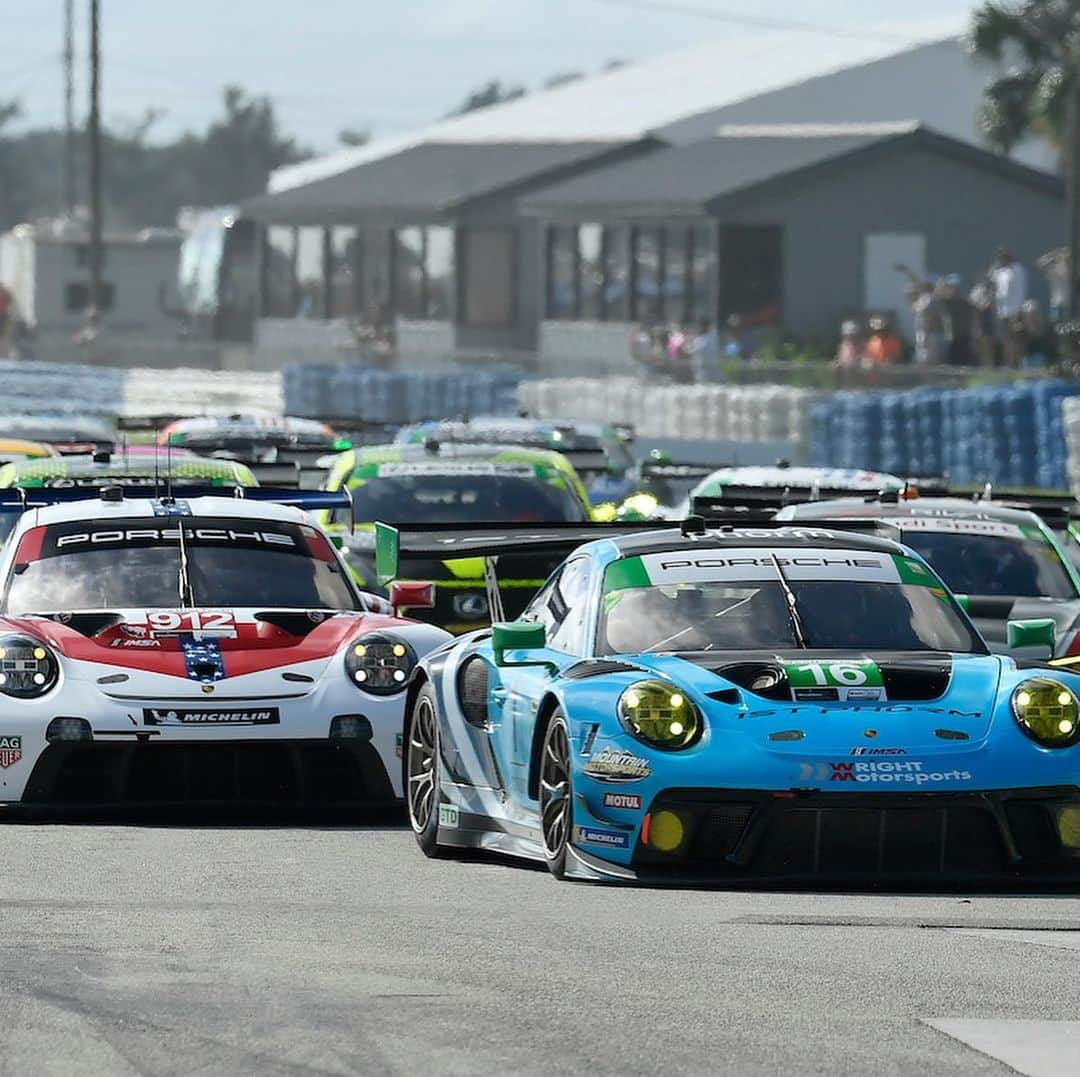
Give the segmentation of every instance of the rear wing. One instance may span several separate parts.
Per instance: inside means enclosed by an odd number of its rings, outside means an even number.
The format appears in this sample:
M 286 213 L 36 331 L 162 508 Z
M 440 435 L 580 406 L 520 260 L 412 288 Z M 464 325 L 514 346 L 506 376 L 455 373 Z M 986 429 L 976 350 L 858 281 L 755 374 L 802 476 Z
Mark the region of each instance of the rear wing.
M 309 512 L 324 509 L 351 509 L 352 503 L 347 491 L 326 491 L 290 489 L 267 487 L 228 487 L 194 484 L 172 483 L 172 494 L 166 495 L 162 483 L 156 492 L 153 487 L 122 487 L 112 482 L 104 482 L 98 485 L 61 488 L 11 488 L 0 492 L 0 514 L 20 514 L 31 509 L 98 499 L 121 502 L 125 497 L 147 498 L 164 502 L 211 496 L 289 505 Z
M 722 496 L 699 496 L 693 497 L 690 512 L 711 518 L 737 507 L 777 511 L 788 506 L 817 501 L 863 497 L 872 502 L 879 500 L 879 496 L 864 489 L 816 486 L 770 486 L 766 487 L 738 486 L 727 487 Z
M 400 575 L 403 565 L 413 562 L 467 558 L 483 558 L 486 590 L 493 621 L 502 619 L 502 601 L 495 569 L 500 556 L 525 556 L 547 562 L 550 566 L 545 575 L 581 545 L 595 540 L 676 527 L 669 520 L 643 523 L 608 523 L 501 525 L 486 523 L 471 525 L 392 525 L 376 522 L 375 527 L 376 570 L 379 582 L 385 586 Z

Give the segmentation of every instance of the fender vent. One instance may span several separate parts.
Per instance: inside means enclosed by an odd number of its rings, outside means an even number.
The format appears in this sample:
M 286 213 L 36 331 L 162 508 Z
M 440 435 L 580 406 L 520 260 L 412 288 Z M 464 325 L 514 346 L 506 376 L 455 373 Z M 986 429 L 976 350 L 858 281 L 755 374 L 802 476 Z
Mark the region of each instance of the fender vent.
M 486 661 L 478 655 L 473 655 L 464 662 L 459 671 L 457 679 L 457 688 L 460 705 L 467 720 L 473 725 L 482 726 L 486 724 L 488 717 L 488 709 L 490 670 Z
M 646 672 L 636 666 L 615 660 L 588 660 L 577 663 L 562 673 L 562 680 L 582 680 L 597 676 L 627 672 Z

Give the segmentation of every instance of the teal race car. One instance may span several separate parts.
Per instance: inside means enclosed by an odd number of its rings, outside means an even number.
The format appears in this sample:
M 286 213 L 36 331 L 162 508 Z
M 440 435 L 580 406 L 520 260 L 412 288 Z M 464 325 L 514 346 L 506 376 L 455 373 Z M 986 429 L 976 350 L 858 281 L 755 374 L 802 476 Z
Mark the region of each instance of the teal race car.
M 387 579 L 414 559 L 451 550 L 495 563 L 520 549 L 562 551 L 567 557 L 517 620 L 464 636 L 421 661 L 408 687 L 403 778 L 410 822 L 422 852 L 435 858 L 484 849 L 539 861 L 560 878 L 649 883 L 761 883 L 943 887 L 1077 885 L 1080 875 L 1080 676 L 1046 665 L 1054 627 L 1044 620 L 1013 624 L 1015 646 L 1042 649 L 1044 659 L 1023 661 L 990 653 L 970 619 L 930 566 L 910 548 L 884 538 L 800 525 L 709 530 L 699 517 L 680 526 L 622 533 L 611 528 L 380 529 L 380 566 Z

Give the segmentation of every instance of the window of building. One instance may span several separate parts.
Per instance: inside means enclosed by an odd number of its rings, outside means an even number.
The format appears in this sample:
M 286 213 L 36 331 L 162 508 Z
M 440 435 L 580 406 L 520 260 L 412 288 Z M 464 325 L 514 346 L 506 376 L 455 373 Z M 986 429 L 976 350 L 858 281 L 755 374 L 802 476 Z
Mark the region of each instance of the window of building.
M 90 305 L 90 287 L 88 282 L 70 282 L 65 285 L 65 311 L 73 313 L 84 313 Z M 113 284 L 103 281 L 100 286 L 99 303 L 99 312 L 106 312 L 113 309 L 115 300 L 115 289 Z
M 662 289 L 663 297 L 663 316 L 671 321 L 685 324 L 688 313 L 688 258 L 690 251 L 689 229 L 681 226 L 670 226 L 664 230 L 663 241 L 663 264 L 664 268 Z
M 701 225 L 690 228 L 688 260 L 687 322 L 691 324 L 713 320 L 716 314 L 714 298 L 716 291 L 716 244 L 715 231 L 712 227 Z
M 394 293 L 396 313 L 403 318 L 422 319 L 426 317 L 425 287 L 425 231 L 419 227 L 399 228 L 395 233 L 394 265 L 395 287 Z
M 357 272 L 359 263 L 358 229 L 351 227 L 336 227 L 329 230 L 329 248 L 327 298 L 327 309 L 327 317 L 355 318 L 359 311 L 359 285 Z
M 381 228 L 365 228 L 360 236 L 361 252 L 360 291 L 361 308 L 364 322 L 371 325 L 382 325 L 392 320 L 394 305 L 393 283 L 394 279 L 394 247 L 391 231 Z
M 783 232 L 779 226 L 730 226 L 721 230 L 721 263 L 720 312 L 722 320 L 736 314 L 745 325 L 775 325 L 783 319 Z
M 578 273 L 578 230 L 574 227 L 551 227 L 548 231 L 547 262 L 547 318 L 554 320 L 566 320 L 578 317 L 579 304 Z
M 509 228 L 475 228 L 462 230 L 460 247 L 462 288 L 459 308 L 461 324 L 472 327 L 505 327 L 513 324 L 516 317 L 515 289 L 517 276 L 515 269 L 515 232 Z
M 579 318 L 586 320 L 602 320 L 605 316 L 604 273 L 604 238 L 602 225 L 594 224 L 583 224 L 578 228 Z
M 424 266 L 425 272 L 425 297 L 426 317 L 435 320 L 449 320 L 452 316 L 454 292 L 454 229 L 442 226 L 433 226 L 426 229 L 426 240 Z
M 304 227 L 297 230 L 295 265 L 297 298 L 296 317 L 324 319 L 327 308 L 327 271 L 326 230 L 319 227 Z
M 662 320 L 664 315 L 663 304 L 663 230 L 655 227 L 639 227 L 634 230 L 632 246 L 633 294 L 632 318 L 644 322 Z
M 630 286 L 631 280 L 629 250 L 630 238 L 630 230 L 622 226 L 605 228 L 604 237 L 604 263 L 605 269 L 604 292 L 604 316 L 610 321 L 627 321 L 630 317 Z
M 296 244 L 295 231 L 292 227 L 271 226 L 265 230 L 264 253 L 262 264 L 262 312 L 265 317 L 276 318 L 291 318 L 296 314 L 295 264 Z

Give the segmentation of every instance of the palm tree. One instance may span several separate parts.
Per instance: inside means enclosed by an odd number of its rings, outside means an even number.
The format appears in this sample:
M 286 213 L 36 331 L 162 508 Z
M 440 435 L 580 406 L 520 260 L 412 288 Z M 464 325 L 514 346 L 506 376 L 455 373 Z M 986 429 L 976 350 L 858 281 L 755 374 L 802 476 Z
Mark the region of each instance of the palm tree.
M 1067 186 L 1067 244 L 1070 254 L 1069 317 L 1080 315 L 1076 269 L 1080 247 L 1080 36 L 1080 0 L 1026 0 L 1019 2 L 988 0 L 973 13 L 968 40 L 974 54 L 999 64 L 1012 63 L 1008 71 L 989 85 L 979 119 L 990 142 L 1007 154 L 1027 134 L 1042 134 L 1061 149 Z

